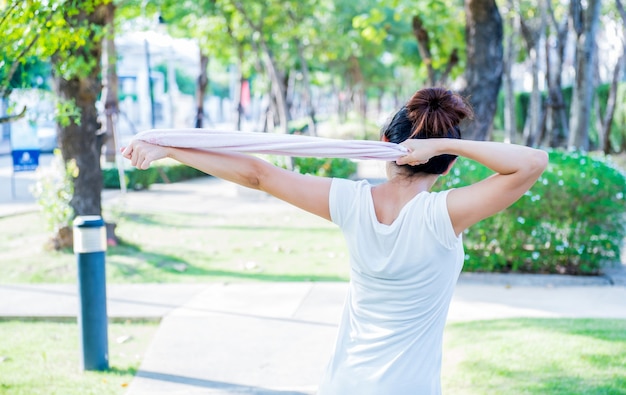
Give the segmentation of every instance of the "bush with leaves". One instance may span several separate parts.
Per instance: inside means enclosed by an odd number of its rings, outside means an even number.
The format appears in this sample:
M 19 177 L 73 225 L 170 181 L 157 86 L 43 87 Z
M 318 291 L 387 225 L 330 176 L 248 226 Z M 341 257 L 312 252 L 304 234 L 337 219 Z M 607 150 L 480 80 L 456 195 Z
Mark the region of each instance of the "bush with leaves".
M 356 174 L 358 165 L 350 159 L 340 158 L 325 158 L 303 157 L 291 157 L 267 155 L 260 155 L 265 159 L 276 166 L 283 168 L 291 168 L 301 174 L 308 174 L 317 176 L 339 178 L 350 178 Z
M 518 201 L 506 210 L 482 221 L 468 229 L 464 234 L 466 253 L 464 270 L 469 271 L 577 274 L 592 275 L 600 273 L 603 267 L 620 261 L 620 249 L 626 236 L 626 176 L 606 159 L 593 157 L 586 154 L 551 151 L 550 164 L 534 186 Z M 476 182 L 489 176 L 492 172 L 483 166 L 465 158 L 459 158 L 450 174 L 440 180 L 436 187 L 440 189 L 456 188 Z
M 357 170 L 357 164 L 349 159 L 339 158 L 308 158 L 294 157 L 293 162 L 294 170 L 295 170 L 302 174 L 309 174 L 326 177 L 345 178 L 349 178 L 355 174 Z
M 54 157 L 49 167 L 39 167 L 37 181 L 32 187 L 31 192 L 36 199 L 42 213 L 48 229 L 54 233 L 52 240 L 53 247 L 57 249 L 71 246 L 71 228 L 74 217 L 74 212 L 70 204 L 73 194 L 73 179 L 77 177 L 79 170 L 75 160 L 71 160 L 66 163 L 63 159 L 59 149 L 54 150 Z
M 151 184 L 162 182 L 177 182 L 207 175 L 200 170 L 181 164 L 157 164 L 145 170 L 140 170 L 136 168 L 131 168 L 125 169 L 126 187 L 137 190 L 149 188 Z M 116 189 L 120 188 L 119 177 L 119 173 L 116 167 L 111 166 L 102 168 L 103 180 L 103 188 L 109 188 Z

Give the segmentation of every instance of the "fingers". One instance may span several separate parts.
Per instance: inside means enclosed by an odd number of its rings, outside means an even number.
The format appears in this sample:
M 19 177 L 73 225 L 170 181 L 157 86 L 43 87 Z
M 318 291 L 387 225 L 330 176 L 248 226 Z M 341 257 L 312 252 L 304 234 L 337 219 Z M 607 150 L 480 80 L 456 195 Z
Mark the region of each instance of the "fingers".
M 152 161 L 149 158 L 145 157 L 140 161 L 138 161 L 138 165 L 137 167 L 142 170 L 145 170 L 149 168 Z
M 125 147 L 122 147 L 120 150 L 122 154 L 122 156 L 130 160 L 134 152 L 134 144 L 131 142 L 132 143 Z
M 397 165 L 403 165 L 408 164 L 410 159 L 408 159 L 408 155 L 406 156 L 404 156 L 397 159 L 396 162 Z
M 143 151 L 139 146 L 135 148 L 135 143 L 131 142 L 128 146 L 120 148 L 120 150 L 124 158 L 129 159 L 131 163 L 131 166 L 143 169 L 149 167 L 150 161 L 146 163 Z
M 411 166 L 415 166 L 424 164 L 428 162 L 429 161 L 428 159 L 424 160 L 422 160 L 415 158 L 410 154 L 409 155 L 403 156 L 396 160 L 396 164 L 401 165 L 405 165 L 407 164 Z
M 130 160 L 132 166 L 143 170 L 148 169 L 153 161 L 162 157 L 150 144 L 133 141 L 126 147 L 121 148 L 122 155 L 126 158 Z

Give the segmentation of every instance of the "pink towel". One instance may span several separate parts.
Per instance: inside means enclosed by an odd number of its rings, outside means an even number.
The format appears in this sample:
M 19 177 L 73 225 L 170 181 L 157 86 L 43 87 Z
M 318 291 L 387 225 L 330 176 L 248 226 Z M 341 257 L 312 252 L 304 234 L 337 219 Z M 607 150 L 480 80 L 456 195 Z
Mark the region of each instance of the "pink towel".
M 393 161 L 409 153 L 405 147 L 397 144 L 379 141 L 357 140 L 342 140 L 307 136 L 233 131 L 224 131 L 205 129 L 156 129 L 142 132 L 137 134 L 134 139 L 148 142 L 156 145 L 185 148 L 194 148 L 210 150 L 227 150 L 245 153 L 254 153 L 306 157 L 338 158 L 371 159 Z

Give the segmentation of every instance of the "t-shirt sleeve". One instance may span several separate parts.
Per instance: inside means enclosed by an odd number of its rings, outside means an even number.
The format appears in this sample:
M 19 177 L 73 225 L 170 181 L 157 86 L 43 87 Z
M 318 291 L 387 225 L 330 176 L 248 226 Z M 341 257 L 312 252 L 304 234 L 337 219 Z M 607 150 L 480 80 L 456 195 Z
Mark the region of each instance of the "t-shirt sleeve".
M 345 224 L 350 215 L 354 213 L 355 198 L 357 183 L 354 181 L 338 178 L 333 178 L 331 185 L 329 196 L 329 206 L 331 221 L 341 227 Z
M 435 236 L 443 246 L 450 249 L 457 245 L 462 239 L 461 235 L 457 236 L 452 225 L 447 206 L 447 197 L 449 190 L 436 193 L 431 193 L 430 199 L 431 197 L 428 219 L 428 224 Z

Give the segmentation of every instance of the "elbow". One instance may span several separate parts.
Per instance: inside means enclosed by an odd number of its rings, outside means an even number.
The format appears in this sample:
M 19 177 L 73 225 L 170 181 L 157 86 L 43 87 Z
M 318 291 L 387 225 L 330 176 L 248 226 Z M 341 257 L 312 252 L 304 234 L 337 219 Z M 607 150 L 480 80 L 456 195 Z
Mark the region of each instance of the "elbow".
M 549 162 L 549 157 L 547 152 L 542 150 L 537 149 L 533 149 L 527 160 L 527 166 L 528 172 L 532 174 L 537 179 L 543 172 L 546 169 Z
M 549 163 L 549 156 L 547 152 L 542 150 L 535 150 L 533 159 L 534 165 L 541 174 L 547 167 Z
M 249 172 L 244 176 L 245 181 L 242 184 L 249 188 L 260 190 L 263 188 L 263 180 L 266 178 L 265 175 L 264 163 L 255 161 L 252 165 Z

